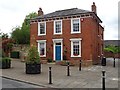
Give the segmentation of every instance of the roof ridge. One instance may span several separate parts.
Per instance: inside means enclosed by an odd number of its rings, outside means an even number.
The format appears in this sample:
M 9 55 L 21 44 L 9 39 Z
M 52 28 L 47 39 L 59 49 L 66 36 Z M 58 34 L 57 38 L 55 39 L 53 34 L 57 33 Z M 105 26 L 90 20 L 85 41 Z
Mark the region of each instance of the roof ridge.
M 69 8 L 71 9 L 66 9 L 54 11 L 56 12 L 65 11 L 70 10 L 79 9 L 77 8 Z

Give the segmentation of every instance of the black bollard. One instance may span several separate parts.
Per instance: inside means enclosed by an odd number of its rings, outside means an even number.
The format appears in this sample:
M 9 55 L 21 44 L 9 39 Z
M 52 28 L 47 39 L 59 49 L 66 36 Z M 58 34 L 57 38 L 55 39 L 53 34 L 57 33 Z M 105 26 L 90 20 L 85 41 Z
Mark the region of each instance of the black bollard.
M 115 67 L 115 57 L 114 60 L 113 67 Z
M 52 76 L 51 67 L 49 67 L 49 84 L 52 84 Z
M 67 64 L 67 76 L 70 76 L 69 64 L 69 61 Z
M 106 66 L 106 58 L 104 56 L 102 59 L 101 65 L 102 63 L 102 66 Z
M 102 90 L 105 90 L 105 71 L 102 71 Z
M 80 59 L 79 67 L 79 71 L 81 71 L 81 61 Z

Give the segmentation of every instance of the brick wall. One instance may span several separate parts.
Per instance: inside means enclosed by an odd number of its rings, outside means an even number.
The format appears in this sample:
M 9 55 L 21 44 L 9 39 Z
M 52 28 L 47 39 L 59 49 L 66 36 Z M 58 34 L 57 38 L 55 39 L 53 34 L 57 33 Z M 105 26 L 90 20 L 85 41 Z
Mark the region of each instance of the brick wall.
M 47 52 L 46 55 L 48 55 L 44 58 L 40 58 L 43 60 L 45 60 L 50 57 L 51 58 L 53 58 L 53 43 L 52 39 L 57 39 L 61 38 L 63 39 L 63 51 L 64 51 L 64 49 L 67 49 L 67 52 L 64 52 L 62 53 L 65 54 L 66 54 L 68 60 L 80 60 L 81 58 L 74 58 L 70 57 L 71 55 L 71 44 L 70 39 L 73 38 L 82 38 L 82 58 L 84 60 L 93 60 L 93 64 L 97 64 L 99 61 L 98 54 L 98 50 L 99 48 L 99 54 L 101 54 L 101 43 L 102 45 L 101 39 L 98 39 L 98 33 L 99 33 L 98 31 L 100 30 L 100 33 L 103 33 L 103 29 L 101 28 L 99 28 L 99 23 L 97 23 L 97 21 L 91 17 L 86 17 L 88 18 L 83 18 L 81 22 L 81 33 L 79 34 L 71 34 L 71 21 L 70 19 L 66 19 L 62 20 L 62 23 L 63 27 L 62 25 L 63 34 L 61 35 L 53 35 L 54 28 L 53 24 L 55 23 L 53 21 L 49 21 L 45 24 L 47 25 L 46 30 L 46 36 L 38 36 L 37 34 L 38 30 L 38 26 L 37 23 L 32 23 L 30 29 L 31 36 L 30 41 L 31 46 L 32 44 L 37 45 L 36 39 L 37 40 L 46 40 L 47 46 L 47 50 L 46 48 Z M 98 48 L 98 42 L 100 45 Z
M 114 54 L 111 52 L 104 51 L 104 56 L 107 58 L 111 58 L 115 57 L 116 58 L 120 58 L 120 53 Z

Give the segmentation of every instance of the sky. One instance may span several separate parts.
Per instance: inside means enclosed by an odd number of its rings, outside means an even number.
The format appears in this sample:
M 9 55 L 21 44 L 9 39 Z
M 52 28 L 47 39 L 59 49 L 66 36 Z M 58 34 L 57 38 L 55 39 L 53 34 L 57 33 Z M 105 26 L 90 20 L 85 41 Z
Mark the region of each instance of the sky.
M 102 25 L 103 26 L 105 30 L 104 31 L 104 39 L 107 40 L 118 40 L 118 4 L 119 0 L 0 0 L 0 32 L 7 33 L 11 33 L 13 28 L 17 26 L 21 26 L 24 20 L 25 16 L 32 12 L 37 12 L 40 7 L 41 7 L 44 13 L 45 14 L 53 12 L 59 10 L 61 10 L 73 8 L 77 8 L 86 10 L 90 10 L 91 12 L 91 6 L 94 1 L 97 7 L 97 14 L 103 22 Z

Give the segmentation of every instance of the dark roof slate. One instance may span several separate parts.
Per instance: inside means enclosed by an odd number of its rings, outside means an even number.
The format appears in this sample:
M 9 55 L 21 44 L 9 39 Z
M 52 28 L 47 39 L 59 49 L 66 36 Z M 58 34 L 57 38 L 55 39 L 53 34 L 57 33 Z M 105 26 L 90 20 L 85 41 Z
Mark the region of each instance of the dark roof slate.
M 84 10 L 76 8 L 70 8 L 72 9 L 59 10 L 48 14 L 42 15 L 44 16 L 39 16 L 33 19 L 41 19 L 46 18 L 59 17 L 71 15 L 74 15 L 79 14 L 92 12 L 93 11 Z
M 104 46 L 112 45 L 119 46 L 120 46 L 120 40 L 105 40 L 104 42 Z

